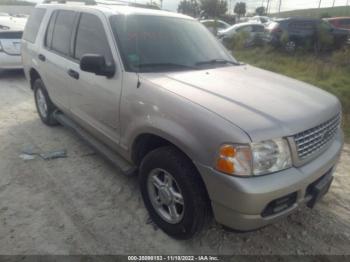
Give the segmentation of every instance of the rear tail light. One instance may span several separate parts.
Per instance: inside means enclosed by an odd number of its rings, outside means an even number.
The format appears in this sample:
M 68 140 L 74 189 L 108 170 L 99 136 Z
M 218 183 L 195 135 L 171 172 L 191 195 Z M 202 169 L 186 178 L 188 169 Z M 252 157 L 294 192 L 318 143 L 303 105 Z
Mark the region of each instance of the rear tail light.
M 282 29 L 278 27 L 276 27 L 272 29 L 271 32 L 272 33 L 282 33 Z

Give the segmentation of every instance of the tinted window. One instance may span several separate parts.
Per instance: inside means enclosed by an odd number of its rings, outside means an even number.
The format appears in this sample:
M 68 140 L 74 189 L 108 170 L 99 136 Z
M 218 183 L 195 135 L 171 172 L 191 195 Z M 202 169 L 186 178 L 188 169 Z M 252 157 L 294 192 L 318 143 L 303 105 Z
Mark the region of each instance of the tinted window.
M 69 55 L 70 43 L 71 36 L 74 23 L 75 14 L 76 13 L 72 11 L 60 10 L 62 11 L 58 11 L 52 37 L 52 44 L 51 46 L 52 50 L 53 50 L 65 55 Z
M 58 12 L 56 10 L 52 15 L 50 19 L 49 25 L 48 25 L 45 37 L 45 46 L 49 47 L 50 48 L 51 48 L 51 44 L 52 40 L 53 32 L 56 16 Z
M 0 32 L 0 39 L 21 39 L 22 37 L 22 32 L 8 32 L 4 31 L 6 32 Z
M 23 36 L 24 39 L 30 42 L 35 42 L 39 29 L 41 23 L 43 18 L 46 11 L 46 10 L 41 8 L 37 8 L 33 10 L 33 11 L 27 22 Z
M 195 67 L 201 62 L 206 61 L 210 61 L 214 59 L 234 61 L 224 48 L 218 42 L 210 32 L 198 22 L 194 20 L 161 16 L 139 15 L 131 15 L 123 16 L 111 16 L 111 25 L 118 43 L 123 59 L 125 65 L 128 70 L 135 71 L 154 72 L 162 70 L 176 70 Z M 228 66 L 225 64 L 215 65 L 218 66 Z M 205 65 L 209 67 L 212 65 Z
M 103 25 L 101 21 L 97 16 L 90 14 L 82 14 L 79 24 L 76 38 L 75 57 L 76 59 L 80 60 L 83 55 L 88 54 L 96 54 L 103 55 L 108 63 L 112 63 L 112 57 L 107 39 Z
M 342 19 L 344 20 L 340 20 L 339 23 L 340 25 L 345 26 L 350 26 L 350 19 Z
M 237 32 L 252 32 L 252 26 L 244 26 L 238 29 L 237 28 Z
M 262 26 L 256 25 L 254 26 L 253 27 L 253 31 L 256 32 L 264 32 L 264 27 Z
M 218 28 L 224 29 L 227 28 L 226 24 L 222 23 L 223 22 L 218 22 Z
M 290 24 L 290 28 L 300 30 L 312 30 L 314 28 L 314 24 L 313 22 L 305 21 L 297 21 L 299 22 L 294 22 Z

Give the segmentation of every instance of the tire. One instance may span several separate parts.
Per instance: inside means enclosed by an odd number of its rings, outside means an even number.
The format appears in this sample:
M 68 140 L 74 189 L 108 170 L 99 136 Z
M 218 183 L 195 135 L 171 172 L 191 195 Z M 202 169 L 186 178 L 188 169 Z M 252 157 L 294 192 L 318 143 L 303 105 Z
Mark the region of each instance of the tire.
M 141 164 L 139 182 L 144 203 L 152 219 L 158 227 L 162 229 L 168 235 L 177 239 L 188 239 L 201 230 L 208 220 L 210 211 L 208 197 L 203 183 L 199 176 L 198 172 L 191 161 L 177 149 L 171 146 L 159 148 L 146 155 Z M 171 206 L 170 202 L 175 203 L 175 209 L 172 213 L 177 213 L 178 216 L 171 216 L 169 211 L 174 209 L 165 206 Z M 173 180 L 169 183 L 165 183 L 164 180 L 170 181 L 164 178 L 170 174 Z M 158 177 L 158 182 L 155 183 L 154 177 Z M 182 197 L 183 206 L 181 204 L 181 197 L 179 197 L 179 192 Z M 157 189 L 156 183 L 163 189 Z M 158 194 L 158 201 L 154 196 Z M 166 215 L 168 209 L 168 215 Z
M 35 102 L 38 114 L 43 123 L 49 126 L 54 126 L 58 125 L 58 123 L 54 117 L 54 113 L 57 109 L 50 99 L 47 91 L 44 84 L 41 79 L 36 79 L 33 84 Z
M 289 53 L 294 53 L 296 51 L 297 45 L 295 41 L 290 40 L 290 42 L 289 40 L 286 44 L 285 42 L 285 50 Z

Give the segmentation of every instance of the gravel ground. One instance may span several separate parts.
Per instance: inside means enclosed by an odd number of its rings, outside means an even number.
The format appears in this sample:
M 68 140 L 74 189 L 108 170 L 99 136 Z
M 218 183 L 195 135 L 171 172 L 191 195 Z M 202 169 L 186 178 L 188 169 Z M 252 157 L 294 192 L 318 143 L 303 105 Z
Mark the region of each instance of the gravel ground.
M 126 177 L 116 172 L 114 168 L 71 133 L 62 127 L 48 128 L 40 122 L 35 109 L 32 95 L 21 72 L 2 72 L 0 76 L 0 239 L 0 254 L 183 254 L 196 254 L 200 253 L 221 254 L 350 254 L 350 146 L 346 145 L 330 191 L 314 210 L 302 208 L 284 220 L 255 232 L 245 233 L 235 233 L 224 229 L 213 221 L 199 236 L 187 241 L 175 241 L 147 222 L 148 218 L 139 193 L 136 178 Z M 67 149 L 68 158 L 47 161 L 39 159 L 25 161 L 19 157 L 22 149 L 32 145 L 40 151 Z

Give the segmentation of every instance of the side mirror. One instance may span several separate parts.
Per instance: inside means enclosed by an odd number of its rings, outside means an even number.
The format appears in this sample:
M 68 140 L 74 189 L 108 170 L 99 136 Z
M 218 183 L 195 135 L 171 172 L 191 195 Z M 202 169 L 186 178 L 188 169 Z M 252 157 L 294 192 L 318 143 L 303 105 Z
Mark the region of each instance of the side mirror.
M 104 56 L 95 54 L 86 54 L 81 58 L 80 63 L 80 69 L 83 71 L 94 73 L 97 75 L 105 76 L 109 78 L 114 76 L 115 72 L 115 66 L 114 64 L 110 65 L 107 65 Z

